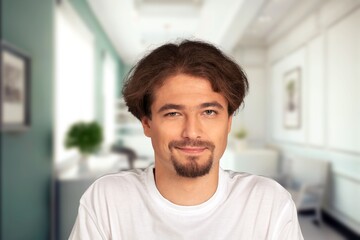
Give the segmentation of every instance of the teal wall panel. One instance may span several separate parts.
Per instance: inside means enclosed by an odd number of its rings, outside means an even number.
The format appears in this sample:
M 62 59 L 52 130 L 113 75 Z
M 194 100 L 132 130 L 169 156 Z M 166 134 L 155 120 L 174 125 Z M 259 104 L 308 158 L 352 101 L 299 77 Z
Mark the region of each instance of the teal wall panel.
M 39 240 L 50 239 L 51 232 L 52 154 L 53 125 L 54 71 L 54 34 L 55 0 L 1 0 L 1 33 L 2 39 L 20 49 L 30 57 L 31 61 L 31 128 L 23 133 L 0 133 L 1 166 L 0 170 L 1 184 L 1 209 L 0 213 L 1 223 L 0 239 L 12 240 L 33 239 Z M 123 82 L 124 65 L 106 35 L 97 21 L 85 0 L 72 0 L 72 4 L 89 28 L 94 33 L 95 41 L 96 67 L 94 71 L 96 82 L 96 117 L 101 123 L 103 113 L 101 96 L 102 92 L 102 58 L 104 52 L 110 53 L 118 64 L 118 89 L 114 89 L 114 95 L 119 92 Z
M 54 13 L 54 1 L 32 0 L 25 1 L 21 0 L 2 0 L 1 18 L 2 30 L 2 36 L 5 41 L 17 47 L 26 53 L 31 59 L 31 128 L 23 133 L 1 133 L 1 153 L 2 167 L 1 171 L 2 183 L 1 189 L 2 193 L 1 218 L 2 225 L 1 234 L 2 239 L 50 239 L 51 187 L 52 155 L 53 103 L 53 52 L 54 42 L 53 35 Z

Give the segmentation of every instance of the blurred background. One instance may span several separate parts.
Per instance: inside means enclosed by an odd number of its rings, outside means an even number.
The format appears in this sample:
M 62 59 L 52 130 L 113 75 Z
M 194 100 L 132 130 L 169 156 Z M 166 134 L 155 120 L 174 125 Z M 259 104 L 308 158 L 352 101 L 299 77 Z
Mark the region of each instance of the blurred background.
M 0 164 L 1 189 L 0 202 L 1 239 L 67 239 L 75 220 L 79 199 L 88 186 L 97 178 L 105 174 L 133 168 L 145 168 L 154 162 L 150 140 L 144 136 L 139 122 L 128 113 L 121 94 L 121 88 L 127 73 L 141 56 L 163 43 L 185 39 L 201 39 L 215 44 L 242 66 L 249 78 L 250 90 L 244 105 L 234 118 L 228 147 L 221 161 L 222 168 L 262 175 L 275 179 L 290 191 L 299 211 L 301 225 L 305 239 L 360 239 L 360 96 L 360 1 L 354 0 L 121 0 L 1 0 L 1 35 L 2 45 L 0 110 L 1 124 Z M 83 142 L 84 137 L 91 140 Z

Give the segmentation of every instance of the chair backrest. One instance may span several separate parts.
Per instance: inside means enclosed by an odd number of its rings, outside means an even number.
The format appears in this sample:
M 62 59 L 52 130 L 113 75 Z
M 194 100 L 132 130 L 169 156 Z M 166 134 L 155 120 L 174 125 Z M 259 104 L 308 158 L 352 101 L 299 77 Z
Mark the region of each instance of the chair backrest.
M 327 181 L 329 169 L 330 165 L 328 161 L 323 160 L 306 158 L 300 157 L 292 157 L 290 161 L 290 170 L 289 175 L 291 179 L 297 182 L 312 184 L 312 185 L 316 184 L 325 185 Z

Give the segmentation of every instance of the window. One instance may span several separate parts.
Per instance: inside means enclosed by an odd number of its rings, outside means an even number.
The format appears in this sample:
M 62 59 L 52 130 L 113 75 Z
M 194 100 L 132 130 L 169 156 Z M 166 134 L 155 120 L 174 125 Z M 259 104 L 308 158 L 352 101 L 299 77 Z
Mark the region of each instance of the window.
M 55 165 L 77 156 L 75 150 L 70 151 L 64 148 L 65 135 L 70 126 L 75 122 L 80 121 L 90 121 L 94 119 L 94 99 L 95 101 L 94 93 L 94 68 L 94 43 L 92 35 L 72 8 L 67 4 L 62 4 L 56 9 L 55 57 L 56 55 L 55 76 L 55 119 L 54 143 L 55 157 Z
M 106 147 L 110 147 L 115 141 L 115 132 L 116 130 L 115 121 L 116 91 L 115 93 L 116 87 L 116 64 L 113 58 L 109 54 L 105 54 L 103 62 L 103 99 L 104 107 L 103 105 L 104 113 L 104 143 Z

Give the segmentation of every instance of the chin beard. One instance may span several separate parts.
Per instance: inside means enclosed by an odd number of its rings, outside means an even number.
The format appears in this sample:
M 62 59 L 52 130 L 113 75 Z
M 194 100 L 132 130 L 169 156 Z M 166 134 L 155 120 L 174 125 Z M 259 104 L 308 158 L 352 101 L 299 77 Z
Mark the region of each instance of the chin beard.
M 209 173 L 212 167 L 213 163 L 213 154 L 211 154 L 207 161 L 203 164 L 201 164 L 201 165 L 197 162 L 199 157 L 187 157 L 187 162 L 183 164 L 178 161 L 173 155 L 171 158 L 174 168 L 179 176 L 190 178 L 195 178 L 203 176 Z
M 169 149 L 172 151 L 174 148 L 179 147 L 191 146 L 206 147 L 211 153 L 209 157 L 205 163 L 199 165 L 200 156 L 186 156 L 185 164 L 180 162 L 172 153 L 171 157 L 171 161 L 178 175 L 183 177 L 194 178 L 203 176 L 209 173 L 212 167 L 213 163 L 213 155 L 215 146 L 212 142 L 208 141 L 199 140 L 185 139 L 187 140 L 173 141 L 169 142 Z

